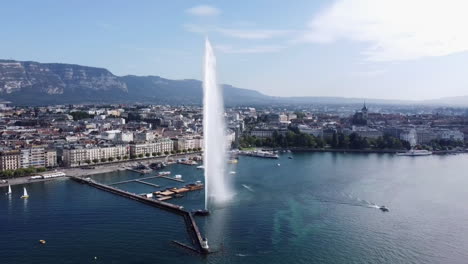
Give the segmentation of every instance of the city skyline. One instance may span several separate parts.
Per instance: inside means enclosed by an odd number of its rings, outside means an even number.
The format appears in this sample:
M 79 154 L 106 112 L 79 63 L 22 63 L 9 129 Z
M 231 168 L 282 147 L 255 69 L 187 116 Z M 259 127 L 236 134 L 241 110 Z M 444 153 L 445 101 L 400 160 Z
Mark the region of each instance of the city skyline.
M 462 65 L 468 46 L 461 28 L 466 20 L 460 12 L 466 4 L 455 0 L 443 3 L 436 1 L 414 1 L 409 4 L 402 1 L 385 1 L 375 4 L 365 0 L 353 1 L 340 0 L 336 1 L 302 1 L 293 5 L 277 1 L 258 1 L 241 6 L 226 2 L 193 2 L 175 1 L 168 3 L 144 1 L 137 5 L 115 1 L 112 6 L 103 2 L 62 3 L 57 1 L 26 2 L 5 4 L 5 15 L 1 18 L 5 25 L 14 21 L 14 27 L 3 27 L 0 32 L 9 37 L 0 54 L 2 59 L 30 60 L 42 62 L 59 62 L 107 68 L 116 75 L 157 75 L 172 79 L 202 79 L 201 63 L 204 37 L 208 36 L 214 44 L 218 59 L 221 82 L 275 96 L 337 96 L 371 98 L 420 100 L 454 96 L 464 96 L 467 83 Z

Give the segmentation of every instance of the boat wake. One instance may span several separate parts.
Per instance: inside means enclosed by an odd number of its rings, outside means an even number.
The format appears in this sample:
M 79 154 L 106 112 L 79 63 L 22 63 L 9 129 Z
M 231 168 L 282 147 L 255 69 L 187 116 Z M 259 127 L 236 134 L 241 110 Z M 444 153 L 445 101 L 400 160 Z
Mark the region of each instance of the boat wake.
M 348 199 L 341 200 L 339 199 L 330 199 L 316 198 L 317 201 L 327 203 L 331 203 L 344 205 L 361 207 L 368 208 L 381 209 L 382 206 L 380 206 L 374 203 L 359 198 L 355 198 L 350 195 L 346 195 Z
M 251 192 L 255 192 L 254 191 L 250 186 L 243 184 L 242 185 L 242 186 Z

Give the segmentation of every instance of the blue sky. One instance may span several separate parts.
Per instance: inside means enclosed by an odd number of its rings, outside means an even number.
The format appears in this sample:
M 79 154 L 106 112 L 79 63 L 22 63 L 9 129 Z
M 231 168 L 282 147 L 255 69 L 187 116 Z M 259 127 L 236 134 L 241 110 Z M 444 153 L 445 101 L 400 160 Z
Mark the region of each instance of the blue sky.
M 0 18 L 0 58 L 8 59 L 71 63 L 107 68 L 115 74 L 156 75 L 172 79 L 201 78 L 204 36 L 209 36 L 217 54 L 220 80 L 238 87 L 254 89 L 269 95 L 288 96 L 338 96 L 395 99 L 428 99 L 449 96 L 468 95 L 468 38 L 465 33 L 468 19 L 464 12 L 468 8 L 466 1 L 458 0 L 439 1 L 435 0 L 317 0 L 197 1 L 180 0 L 162 1 L 147 0 L 135 1 L 53 1 L 32 0 L 28 1 L 4 1 Z

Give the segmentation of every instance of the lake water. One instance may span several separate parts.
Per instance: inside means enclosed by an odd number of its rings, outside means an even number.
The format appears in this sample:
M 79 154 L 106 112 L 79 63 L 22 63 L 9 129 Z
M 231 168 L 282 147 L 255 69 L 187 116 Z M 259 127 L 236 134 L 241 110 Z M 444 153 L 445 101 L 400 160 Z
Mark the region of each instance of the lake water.
M 174 245 L 173 240 L 189 243 L 183 218 L 150 206 L 65 179 L 25 185 L 31 197 L 26 200 L 20 199 L 23 185 L 13 186 L 13 195 L 0 195 L 0 263 L 244 263 L 466 263 L 468 258 L 468 155 L 413 157 L 404 157 L 387 154 L 296 153 L 281 155 L 279 161 L 252 157 L 241 157 L 239 163 L 227 170 L 237 172 L 231 175 L 236 195 L 232 202 L 222 208 L 216 208 L 210 217 L 196 219 L 203 233 L 216 253 L 203 257 Z M 166 187 L 180 186 L 203 178 L 203 171 L 184 165 L 174 165 L 166 169 L 175 174 L 182 174 L 185 184 L 163 179 L 152 179 L 146 181 Z M 201 190 L 170 201 L 190 209 L 202 208 L 204 195 Z M 142 177 L 134 172 L 116 172 L 93 176 L 96 181 L 107 183 Z M 138 183 L 129 183 L 115 186 L 136 193 L 152 192 L 158 188 Z M 383 214 L 375 205 L 386 205 L 391 211 Z M 39 239 L 47 240 L 47 245 L 38 244 Z M 8 190 L 0 187 L 0 194 Z

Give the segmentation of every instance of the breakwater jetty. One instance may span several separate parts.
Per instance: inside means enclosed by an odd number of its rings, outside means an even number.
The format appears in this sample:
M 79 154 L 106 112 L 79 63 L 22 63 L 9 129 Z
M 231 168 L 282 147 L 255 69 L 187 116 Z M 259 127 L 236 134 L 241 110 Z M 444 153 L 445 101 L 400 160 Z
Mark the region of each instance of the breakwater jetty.
M 75 181 L 83 184 L 87 184 L 98 189 L 105 191 L 150 205 L 167 211 L 173 213 L 177 214 L 183 217 L 186 225 L 187 231 L 191 239 L 194 246 L 194 250 L 201 254 L 208 254 L 210 250 L 202 245 L 206 244 L 192 215 L 189 211 L 187 211 L 181 206 L 145 197 L 132 193 L 110 186 L 96 182 L 89 178 L 83 178 L 74 176 L 70 176 L 71 179 Z

